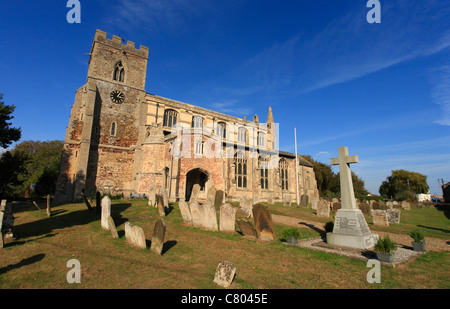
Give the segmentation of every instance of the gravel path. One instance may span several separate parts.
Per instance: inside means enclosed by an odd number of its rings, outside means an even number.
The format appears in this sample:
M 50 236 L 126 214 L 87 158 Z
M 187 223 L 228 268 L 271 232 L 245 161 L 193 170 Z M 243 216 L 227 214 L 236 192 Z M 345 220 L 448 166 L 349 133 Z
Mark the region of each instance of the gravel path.
M 324 231 L 324 223 L 320 222 L 310 221 L 302 219 L 280 215 L 272 214 L 272 218 L 274 222 L 286 225 L 302 228 L 311 228 L 318 231 Z M 450 240 L 437 239 L 437 238 L 426 237 L 426 251 L 450 251 Z M 409 235 L 389 233 L 387 232 L 375 231 L 373 232 L 383 237 L 387 234 L 389 235 L 391 239 L 399 245 L 405 247 L 411 247 L 411 238 Z

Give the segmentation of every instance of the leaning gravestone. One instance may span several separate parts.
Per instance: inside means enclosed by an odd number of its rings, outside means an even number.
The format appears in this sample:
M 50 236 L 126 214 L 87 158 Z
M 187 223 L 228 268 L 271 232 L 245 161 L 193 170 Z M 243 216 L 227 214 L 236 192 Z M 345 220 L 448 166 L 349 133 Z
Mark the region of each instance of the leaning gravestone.
M 223 204 L 220 208 L 220 231 L 229 232 L 234 232 L 235 230 L 235 221 L 236 209 L 229 204 Z
M 329 217 L 330 215 L 330 202 L 326 201 L 328 200 L 321 200 L 320 199 L 317 205 L 317 216 L 322 217 Z
M 142 228 L 138 226 L 134 225 L 132 227 L 132 244 L 142 249 L 146 249 L 146 241 L 144 232 Z
M 359 160 L 357 156 L 348 156 L 348 147 L 339 147 L 339 157 L 330 159 L 332 165 L 339 165 L 340 172 L 341 208 L 337 211 L 334 224 L 333 231 L 326 234 L 327 239 L 327 243 L 339 246 L 351 247 L 361 249 L 368 249 L 374 246 L 378 239 L 378 234 L 372 234 L 361 210 L 356 208 L 356 201 L 354 195 L 353 185 L 351 172 L 349 164 L 354 163 L 358 163 Z
M 132 242 L 133 242 L 133 232 L 132 228 L 133 226 L 131 222 L 127 221 L 126 223 L 125 221 L 125 237 L 127 241 Z
M 199 193 L 200 195 L 200 190 L 201 188 L 199 184 L 194 184 L 194 186 L 193 186 L 189 202 L 193 202 L 197 203 L 198 201 Z
M 389 223 L 387 215 L 387 211 L 385 210 L 375 209 L 377 210 L 372 210 L 372 217 L 374 225 L 381 226 L 389 226 Z
M 217 189 L 213 186 L 211 186 L 208 190 L 206 200 L 206 204 L 214 205 Z
M 234 278 L 236 270 L 236 267 L 231 262 L 225 261 L 221 261 L 218 266 L 215 274 L 214 281 L 212 281 L 219 285 L 226 288 L 230 286 Z
M 161 218 L 155 223 L 153 235 L 151 241 L 151 248 L 150 246 L 151 251 L 155 252 L 156 254 L 161 255 L 162 253 L 164 243 L 164 239 L 166 230 L 166 225 L 165 220 Z
M 186 223 L 191 224 L 192 222 L 191 212 L 190 211 L 189 206 L 185 201 L 181 201 L 181 199 L 178 204 L 183 220 Z
M 218 227 L 216 210 L 213 204 L 206 203 L 199 209 L 203 208 L 203 227 L 207 230 L 214 231 L 218 231 Z
M 202 213 L 200 210 L 199 206 L 201 206 L 196 202 L 190 202 L 189 206 L 191 213 L 192 223 L 194 227 L 201 227 L 203 226 L 203 222 Z
M 159 215 L 159 216 L 164 217 L 166 215 L 164 203 L 164 197 L 158 194 L 156 194 L 156 199 L 157 207 Z
M 257 236 L 256 231 L 252 223 L 246 219 L 238 219 L 236 221 L 240 230 L 244 237 L 245 236 L 250 236 L 248 237 L 256 238 Z
M 275 240 L 275 235 L 273 223 L 272 218 L 267 206 L 259 203 L 253 206 L 253 216 L 255 223 L 255 228 L 259 239 L 265 241 L 271 241 Z
M 113 219 L 110 215 L 108 218 L 108 223 L 111 233 L 112 237 L 115 238 L 119 238 L 115 224 Z
M 108 219 L 111 215 L 111 199 L 107 196 L 105 196 L 102 200 L 102 204 L 101 223 L 101 227 L 105 229 L 109 230 L 109 226 Z
M 398 224 L 400 223 L 400 219 L 401 213 L 400 209 L 388 209 L 386 210 L 387 214 L 387 218 L 389 223 L 394 223 Z

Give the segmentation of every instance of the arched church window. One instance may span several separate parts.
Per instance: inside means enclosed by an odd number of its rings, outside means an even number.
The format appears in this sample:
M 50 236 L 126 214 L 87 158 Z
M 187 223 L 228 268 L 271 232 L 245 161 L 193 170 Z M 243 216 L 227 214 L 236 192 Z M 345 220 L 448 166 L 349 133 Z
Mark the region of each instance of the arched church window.
M 111 125 L 110 134 L 111 136 L 115 136 L 116 134 L 116 124 L 114 121 Z
M 217 125 L 217 135 L 221 137 L 222 138 L 226 138 L 226 124 L 223 122 L 219 122 Z
M 268 158 L 259 157 L 260 179 L 261 190 L 262 189 L 268 189 Z
M 288 165 L 286 160 L 285 159 L 281 159 L 279 163 L 279 166 L 280 178 L 282 190 L 287 190 L 289 189 L 288 180 Z
M 238 142 L 242 143 L 246 143 L 247 129 L 244 127 L 239 127 L 238 130 Z
M 169 109 L 168 109 L 164 111 L 163 126 L 168 127 L 173 127 L 175 126 L 177 122 L 177 118 L 178 114 L 175 110 Z
M 238 151 L 235 155 L 234 159 L 235 169 L 235 177 L 236 183 L 239 188 L 243 188 L 247 187 L 247 160 L 245 157 L 245 152 L 241 151 Z
M 121 82 L 124 82 L 125 72 L 124 66 L 123 65 L 121 61 L 120 61 L 118 62 L 117 62 L 114 68 L 113 76 L 113 80 Z
M 202 116 L 198 115 L 194 115 L 192 118 L 192 128 L 202 128 L 203 126 L 203 120 Z

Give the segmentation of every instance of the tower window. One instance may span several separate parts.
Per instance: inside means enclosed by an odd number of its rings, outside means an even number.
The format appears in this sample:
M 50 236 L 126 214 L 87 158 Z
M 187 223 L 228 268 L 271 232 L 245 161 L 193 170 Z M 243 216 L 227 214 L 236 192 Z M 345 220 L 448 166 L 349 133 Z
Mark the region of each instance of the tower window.
M 282 190 L 287 190 L 289 189 L 288 182 L 288 165 L 286 161 L 287 160 L 282 159 L 281 161 L 280 159 L 279 166 L 280 178 Z
M 114 121 L 111 125 L 110 135 L 113 136 L 117 135 L 116 134 L 116 124 Z
M 178 113 L 174 110 L 168 109 L 167 111 L 166 109 L 164 113 L 163 126 L 168 127 L 173 127 L 176 125 L 177 121 L 177 115 Z
M 114 66 L 113 80 L 121 82 L 124 82 L 125 71 L 123 65 L 121 61 L 120 61 Z
M 199 115 L 195 115 L 194 117 L 193 115 L 192 122 L 192 128 L 202 128 L 203 126 L 203 118 Z

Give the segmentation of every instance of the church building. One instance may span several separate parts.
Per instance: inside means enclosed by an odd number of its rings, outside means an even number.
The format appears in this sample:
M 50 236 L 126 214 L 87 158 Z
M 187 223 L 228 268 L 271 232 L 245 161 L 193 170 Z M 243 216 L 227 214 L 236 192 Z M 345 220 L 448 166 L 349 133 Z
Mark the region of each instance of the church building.
M 252 119 L 238 118 L 203 108 L 147 93 L 145 89 L 149 49 L 143 45 L 136 49 L 134 42 L 122 43 L 122 38 L 114 35 L 109 40 L 105 32 L 97 30 L 92 45 L 86 84 L 77 90 L 66 133 L 54 201 L 77 201 L 81 199 L 83 191 L 86 196 L 94 196 L 97 191 L 127 197 L 137 194 L 148 195 L 151 190 L 165 188 L 170 201 L 189 200 L 194 185 L 199 184 L 201 189 L 199 199 L 205 199 L 210 187 L 224 191 L 226 201 L 239 201 L 244 198 L 251 199 L 255 202 L 264 201 L 276 202 L 289 201 L 296 202 L 297 192 L 308 195 L 310 199 L 319 199 L 319 194 L 312 164 L 300 156 L 279 150 L 277 140 L 279 129 L 269 106 L 266 122 L 261 122 L 256 114 Z

